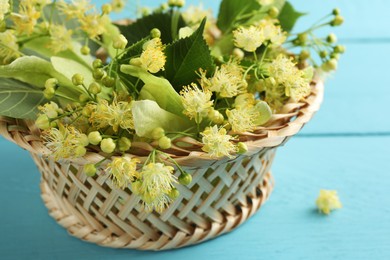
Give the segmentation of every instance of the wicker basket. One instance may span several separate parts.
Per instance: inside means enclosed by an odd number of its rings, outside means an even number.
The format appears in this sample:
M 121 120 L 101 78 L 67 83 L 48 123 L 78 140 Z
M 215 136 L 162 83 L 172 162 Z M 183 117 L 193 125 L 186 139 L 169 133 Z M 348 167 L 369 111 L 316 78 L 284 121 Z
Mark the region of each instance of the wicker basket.
M 27 121 L 0 117 L 0 134 L 30 152 L 42 175 L 41 183 L 42 197 L 50 215 L 72 235 L 86 241 L 109 247 L 124 248 L 133 248 L 145 250 L 162 250 L 187 246 L 205 241 L 230 231 L 241 224 L 256 212 L 268 197 L 273 187 L 273 182 L 270 169 L 275 153 L 276 147 L 282 145 L 308 122 L 319 108 L 323 97 L 323 82 L 313 83 L 312 94 L 303 103 L 288 103 L 280 114 L 275 115 L 267 125 L 250 134 L 240 137 L 241 141 L 245 141 L 249 149 L 248 153 L 231 160 L 212 160 L 196 148 L 198 144 L 193 141 L 193 149 L 184 150 L 174 144 L 170 154 L 193 175 L 193 181 L 188 187 L 178 186 L 180 197 L 166 210 L 160 214 L 155 212 L 149 213 L 144 212 L 137 196 L 128 191 L 113 189 L 109 177 L 100 169 L 96 177 L 87 177 L 82 171 L 84 164 L 101 160 L 103 156 L 97 153 L 88 153 L 85 157 L 69 162 L 58 163 L 41 155 L 48 152 L 39 137 L 40 133 L 33 123 Z M 150 145 L 143 143 L 134 143 L 140 159 L 152 149 Z M 192 140 L 177 140 L 188 142 Z

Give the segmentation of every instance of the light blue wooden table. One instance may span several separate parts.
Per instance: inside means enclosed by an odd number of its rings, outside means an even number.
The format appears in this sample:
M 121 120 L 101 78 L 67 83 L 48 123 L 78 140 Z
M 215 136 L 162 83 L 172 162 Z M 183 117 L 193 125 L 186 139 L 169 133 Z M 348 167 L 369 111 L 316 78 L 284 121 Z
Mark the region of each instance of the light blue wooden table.
M 0 259 L 170 259 L 355 259 L 390 259 L 390 118 L 388 112 L 390 97 L 390 33 L 389 0 L 335 0 L 319 1 L 293 0 L 300 10 L 310 12 L 297 26 L 303 28 L 336 5 L 340 7 L 346 19 L 346 25 L 336 31 L 342 43 L 347 45 L 348 52 L 343 56 L 338 73 L 327 82 L 325 99 L 322 109 L 304 130 L 278 151 L 273 170 L 276 186 L 271 198 L 257 214 L 237 230 L 214 240 L 195 246 L 178 250 L 162 252 L 144 252 L 133 250 L 117 250 L 104 248 L 80 241 L 68 235 L 65 230 L 49 217 L 39 195 L 39 174 L 27 152 L 0 138 L 1 177 L 0 186 Z M 334 189 L 338 191 L 344 207 L 329 216 L 317 215 L 314 203 L 320 188 Z M 220 1 L 209 1 L 205 6 L 212 7 L 215 11 Z M 161 1 L 139 1 L 149 6 Z

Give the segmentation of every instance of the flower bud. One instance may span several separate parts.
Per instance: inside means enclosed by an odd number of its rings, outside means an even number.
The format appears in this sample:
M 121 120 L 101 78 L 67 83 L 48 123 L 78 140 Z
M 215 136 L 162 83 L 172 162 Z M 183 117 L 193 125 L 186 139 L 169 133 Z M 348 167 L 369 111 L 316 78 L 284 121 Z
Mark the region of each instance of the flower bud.
M 90 143 L 94 145 L 98 145 L 102 140 L 102 138 L 101 134 L 97 131 L 93 131 L 88 134 L 88 139 Z
M 45 98 L 49 100 L 53 98 L 55 94 L 55 89 L 52 87 L 48 88 L 46 88 L 43 90 L 43 94 Z
M 213 109 L 208 112 L 208 117 L 213 123 L 218 124 L 222 124 L 224 121 L 224 117 L 219 111 L 215 110 L 214 111 Z
M 74 74 L 72 77 L 72 81 L 73 85 L 78 86 L 83 84 L 84 80 L 84 79 L 83 75 L 82 75 L 78 73 Z
M 161 31 L 157 28 L 153 28 L 150 32 L 150 36 L 153 38 L 160 38 L 161 36 Z
M 326 39 L 327 42 L 333 44 L 331 43 L 335 43 L 337 42 L 337 38 L 335 34 L 332 33 L 328 35 Z
M 343 25 L 344 19 L 342 16 L 338 15 L 336 15 L 334 19 L 331 21 L 330 25 L 333 26 L 340 26 L 342 23 Z
M 81 157 L 85 155 L 87 151 L 85 147 L 83 146 L 77 146 L 74 151 L 74 154 L 76 158 Z
M 188 185 L 192 182 L 192 177 L 189 173 L 185 172 L 181 174 L 178 179 L 180 184 L 187 186 Z
M 338 61 L 335 59 L 333 58 L 329 60 L 322 65 L 322 69 L 325 71 L 329 71 L 336 70 L 338 66 Z
M 159 127 L 155 128 L 152 132 L 152 137 L 154 140 L 158 140 L 164 136 L 165 136 L 165 132 L 163 128 Z
M 47 79 L 45 83 L 45 87 L 46 89 L 51 88 L 55 89 L 54 90 L 56 89 L 58 84 L 58 80 L 55 78 L 51 78 Z
M 84 93 L 79 96 L 79 100 L 81 103 L 85 103 L 85 102 L 89 101 L 90 97 L 85 93 Z
M 332 14 L 336 16 L 339 15 L 340 15 L 340 9 L 339 8 L 335 8 L 334 10 L 333 8 Z
M 106 138 L 101 141 L 100 147 L 103 152 L 109 154 L 115 151 L 116 145 L 113 139 L 111 138 Z
M 92 66 L 94 69 L 103 67 L 103 63 L 101 59 L 97 59 L 93 61 Z
M 104 70 L 100 68 L 97 68 L 93 70 L 92 75 L 94 79 L 99 80 L 103 78 L 105 74 L 105 71 Z
M 274 6 L 273 6 L 269 9 L 268 14 L 271 18 L 277 18 L 279 14 L 280 13 L 278 8 Z
M 115 87 L 114 86 L 116 82 L 115 78 L 109 76 L 105 76 L 102 80 L 103 85 L 109 88 Z
M 90 48 L 86 45 L 82 46 L 82 48 L 80 49 L 80 53 L 83 55 L 89 55 L 90 53 Z
M 109 4 L 103 4 L 101 8 L 102 10 L 102 14 L 109 15 L 107 14 L 111 13 L 112 9 L 112 6 Z
M 330 57 L 335 59 L 338 60 L 340 59 L 340 54 L 339 53 L 335 53 L 333 52 Z
M 140 58 L 134 58 L 130 60 L 129 64 L 134 66 L 141 67 L 142 67 L 142 62 Z
M 88 118 L 90 117 L 93 111 L 93 108 L 89 106 L 85 106 L 82 111 L 83 116 L 87 117 Z
M 248 148 L 246 144 L 242 142 L 239 142 L 237 145 L 237 153 L 240 154 L 245 154 L 248 150 Z
M 129 139 L 125 137 L 121 137 L 118 141 L 118 147 L 121 152 L 125 152 L 129 150 L 131 146 L 131 142 L 130 139 Z
M 233 56 L 239 59 L 240 60 L 242 60 L 244 58 L 245 54 L 242 50 L 238 48 L 234 48 L 233 52 Z
M 337 53 L 341 53 L 341 54 L 345 52 L 346 49 L 344 45 L 338 45 L 334 47 L 334 52 Z
M 167 149 L 171 148 L 172 144 L 171 143 L 171 139 L 165 136 L 161 137 L 158 141 L 158 144 L 161 149 Z
M 308 39 L 308 34 L 306 33 L 302 33 L 298 34 L 298 39 L 301 45 L 305 45 Z
M 89 145 L 89 139 L 87 135 L 85 134 L 81 134 L 79 138 L 79 140 L 80 144 L 84 146 L 85 147 Z
M 93 164 L 85 164 L 83 170 L 84 172 L 88 177 L 92 177 L 96 174 L 97 170 L 95 165 Z
M 48 116 L 45 115 L 43 114 L 41 115 L 36 119 L 35 124 L 39 129 L 45 130 L 50 128 L 50 121 L 48 117 Z
M 124 35 L 121 34 L 119 35 L 114 39 L 113 44 L 113 48 L 116 49 L 121 49 L 121 50 L 125 49 L 128 43 L 128 41 Z
M 326 58 L 328 56 L 328 52 L 325 50 L 323 50 L 319 52 L 319 56 L 322 58 Z
M 176 188 L 172 188 L 168 195 L 170 198 L 174 200 L 178 198 L 180 194 L 180 193 Z
M 92 94 L 96 95 L 100 93 L 101 91 L 101 87 L 98 83 L 94 82 L 92 82 L 89 86 L 88 91 Z
M 299 56 L 299 59 L 302 61 L 308 59 L 310 56 L 310 52 L 306 50 L 302 50 Z

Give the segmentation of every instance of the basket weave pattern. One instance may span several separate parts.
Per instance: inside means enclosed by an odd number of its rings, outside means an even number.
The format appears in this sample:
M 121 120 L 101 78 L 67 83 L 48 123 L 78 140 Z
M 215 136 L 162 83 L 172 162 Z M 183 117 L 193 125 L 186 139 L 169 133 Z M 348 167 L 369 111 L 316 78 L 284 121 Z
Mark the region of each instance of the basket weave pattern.
M 168 153 L 192 175 L 194 181 L 187 187 L 179 185 L 180 197 L 163 213 L 146 213 L 143 209 L 138 197 L 128 191 L 113 189 L 109 176 L 100 168 L 96 177 L 88 177 L 82 172 L 83 164 L 101 161 L 103 154 L 90 152 L 82 158 L 70 161 L 59 163 L 43 155 L 49 153 L 39 137 L 40 133 L 32 122 L 4 117 L 0 117 L 0 134 L 30 152 L 42 175 L 41 189 L 43 199 L 52 217 L 68 230 L 70 234 L 84 240 L 105 246 L 143 249 L 148 250 L 161 250 L 186 246 L 204 241 L 230 231 L 241 224 L 256 212 L 265 201 L 273 188 L 273 182 L 270 171 L 276 148 L 284 143 L 307 123 L 319 108 L 323 97 L 323 86 L 321 81 L 313 85 L 311 94 L 303 103 L 290 103 L 285 106 L 280 114 L 275 115 L 267 125 L 240 137 L 240 141 L 245 141 L 248 147 L 247 153 L 234 159 L 213 160 L 200 151 L 198 143 L 194 140 L 182 139 L 177 141 L 193 145 L 184 149 L 175 144 Z M 142 161 L 153 147 L 145 143 L 133 143 L 134 153 L 130 156 L 136 156 Z

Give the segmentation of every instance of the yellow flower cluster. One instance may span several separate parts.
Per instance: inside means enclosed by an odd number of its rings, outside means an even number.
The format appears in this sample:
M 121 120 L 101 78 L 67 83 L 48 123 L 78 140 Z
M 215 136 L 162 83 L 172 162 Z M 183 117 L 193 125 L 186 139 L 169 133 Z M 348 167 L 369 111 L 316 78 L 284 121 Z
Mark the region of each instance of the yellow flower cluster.
M 154 209 L 158 212 L 162 212 L 169 204 L 171 201 L 170 194 L 174 187 L 174 184 L 177 183 L 177 178 L 173 174 L 174 168 L 170 166 L 167 166 L 161 163 L 157 163 L 151 162 L 144 166 L 140 174 L 139 180 L 133 184 L 133 191 L 139 195 L 143 201 L 147 211 L 151 211 Z
M 191 119 L 195 119 L 195 123 L 200 123 L 203 118 L 207 117 L 210 110 L 212 110 L 213 102 L 211 99 L 212 93 L 206 89 L 202 90 L 194 83 L 192 83 L 191 86 L 185 86 L 181 92 L 180 91 L 181 96 L 182 104 L 183 102 L 184 109 L 183 113 Z
M 201 72 L 201 84 L 204 88 L 217 93 L 220 97 L 224 97 L 228 98 L 236 96 L 239 94 L 246 92 L 247 83 L 243 76 L 243 69 L 238 65 L 236 61 L 232 60 L 225 64 L 224 64 L 217 68 L 212 78 L 206 78 L 206 72 Z
M 91 105 L 90 106 L 92 113 L 89 120 L 92 125 L 100 129 L 111 126 L 115 132 L 118 132 L 119 128 L 126 129 L 134 129 L 134 125 L 132 113 L 132 103 L 124 101 L 118 101 L 116 95 L 110 105 L 107 100 L 99 99 L 97 104 Z
M 17 39 L 15 35 L 13 30 L 6 30 L 5 32 L 1 32 L 0 35 L 0 64 L 7 64 L 11 62 L 15 59 L 19 57 L 20 57 L 19 46 L 17 43 Z
M 203 145 L 202 150 L 206 152 L 213 158 L 219 158 L 225 156 L 232 157 L 232 153 L 236 152 L 237 150 L 236 146 L 232 143 L 233 137 L 227 134 L 227 130 L 224 128 L 219 128 L 215 125 L 212 127 L 207 127 L 202 133 L 201 131 Z
M 319 196 L 316 201 L 316 204 L 320 212 L 327 215 L 330 214 L 331 211 L 336 209 L 340 209 L 342 206 L 337 194 L 337 191 L 331 190 L 320 190 L 320 192 Z
M 5 14 L 7 14 L 8 13 L 10 9 L 9 0 L 0 0 L 0 21 L 4 20 Z
M 19 6 L 19 12 L 17 13 L 13 13 L 11 14 L 11 18 L 15 26 L 16 30 L 18 34 L 25 34 L 29 35 L 33 32 L 39 18 L 40 18 L 41 14 L 36 8 L 35 5 L 35 1 L 23 0 L 21 0 Z
M 67 126 L 59 125 L 59 129 L 55 128 L 51 128 L 47 130 L 42 133 L 42 138 L 44 141 L 47 148 L 52 152 L 51 156 L 53 156 L 54 160 L 68 159 L 73 158 L 77 158 L 85 155 L 87 151 L 85 147 L 89 144 L 88 137 L 72 126 Z
M 56 53 L 67 50 L 67 49 L 71 49 L 73 48 L 72 41 L 72 30 L 68 30 L 65 26 L 61 25 L 51 25 L 49 30 L 51 41 L 48 47 L 55 53 Z
M 164 69 L 166 58 L 164 51 L 164 47 L 162 43 L 160 38 L 153 38 L 153 39 L 144 44 L 143 49 L 144 49 L 140 57 L 140 61 L 143 67 L 147 70 L 152 73 L 156 73 Z
M 117 188 L 122 189 L 128 188 L 131 182 L 132 182 L 139 177 L 139 173 L 137 171 L 137 163 L 141 163 L 138 159 L 125 157 L 116 157 L 107 165 L 106 172 L 111 176 L 113 183 Z

